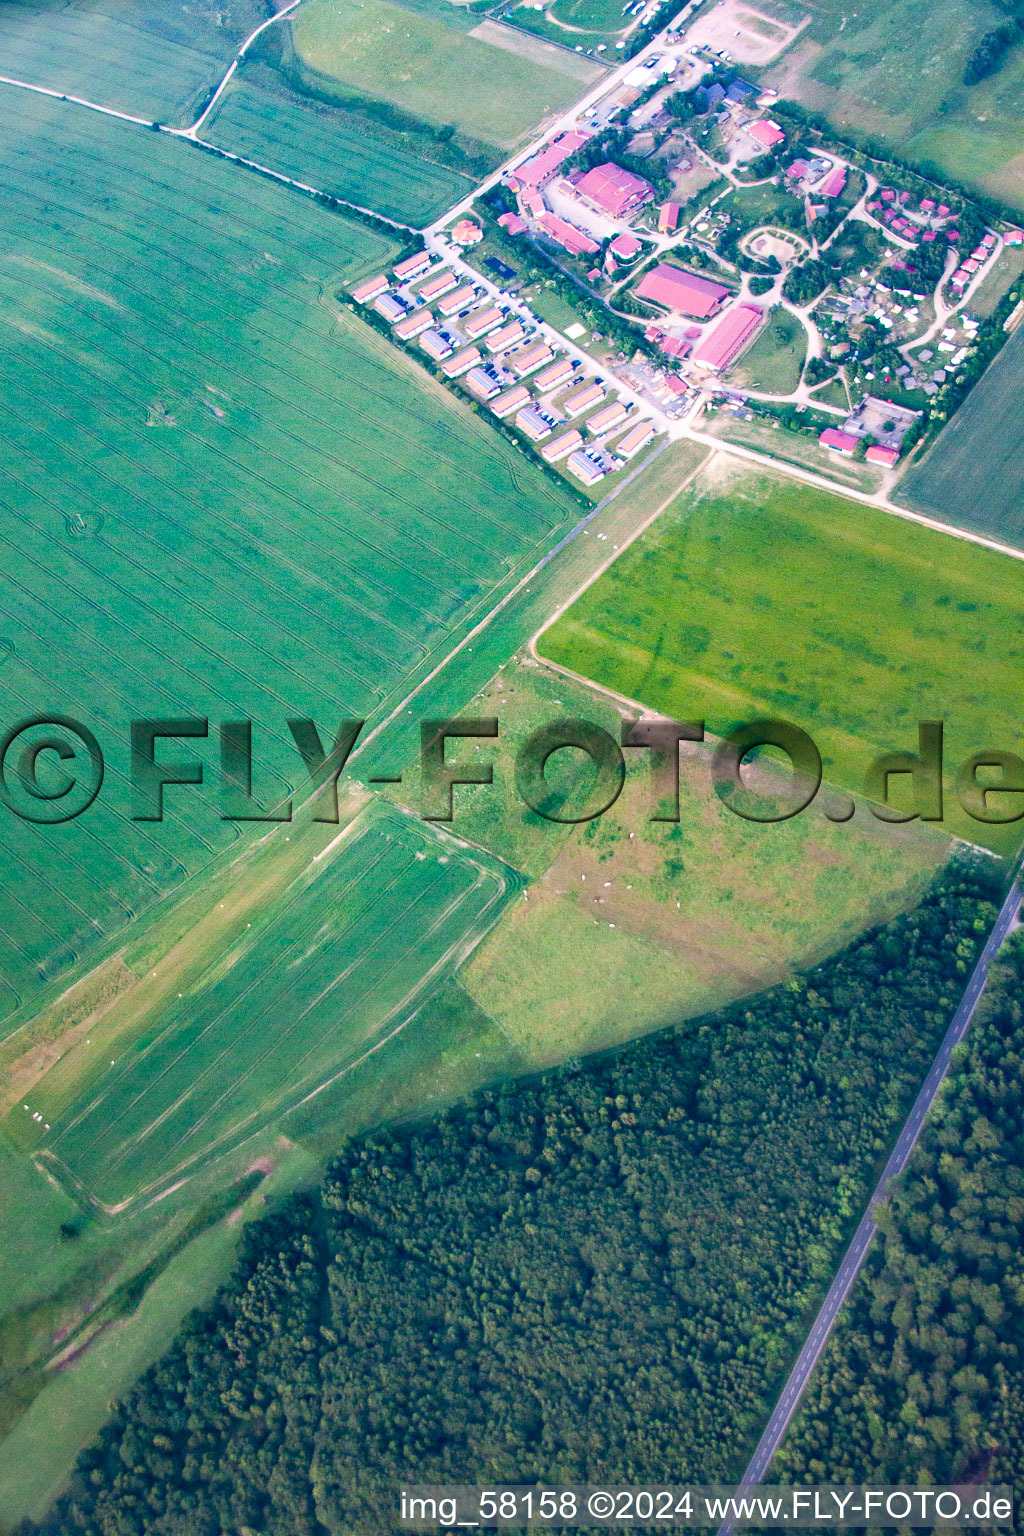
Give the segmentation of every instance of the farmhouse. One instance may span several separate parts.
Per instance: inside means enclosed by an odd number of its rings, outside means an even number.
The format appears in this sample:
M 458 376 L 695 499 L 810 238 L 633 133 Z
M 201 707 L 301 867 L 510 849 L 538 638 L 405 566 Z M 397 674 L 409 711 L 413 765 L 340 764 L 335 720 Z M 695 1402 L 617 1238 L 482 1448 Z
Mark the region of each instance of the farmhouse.
M 530 390 L 524 385 L 517 385 L 492 401 L 490 408 L 494 415 L 503 418 L 527 404 L 531 398 Z
M 819 436 L 818 440 L 819 444 L 834 452 L 850 457 L 854 452 L 859 440 L 857 436 L 836 428 L 826 428 Z
M 768 119 L 761 119 L 745 126 L 747 133 L 766 149 L 773 149 L 785 141 L 785 133 L 777 124 Z
M 867 461 L 889 468 L 893 467 L 899 460 L 900 454 L 898 449 L 877 444 L 869 447 L 866 451 L 865 457 Z
M 487 336 L 485 344 L 490 352 L 495 354 L 506 350 L 524 338 L 526 333 L 523 325 L 519 320 L 515 320 L 510 323 L 491 333 Z
M 452 355 L 454 349 L 448 337 L 435 329 L 426 329 L 419 339 L 419 346 L 435 361 L 440 361 Z
M 567 415 L 571 418 L 575 418 L 602 401 L 605 397 L 605 391 L 601 384 L 593 382 L 567 397 L 563 403 L 563 407 Z
M 615 400 L 606 405 L 586 421 L 587 430 L 596 435 L 609 431 L 628 417 L 630 407 L 619 400 Z
M 451 239 L 453 243 L 465 246 L 475 245 L 483 240 L 483 231 L 479 224 L 469 218 L 462 218 L 456 222 L 451 231 Z
M 553 354 L 550 348 L 546 343 L 541 341 L 532 344 L 510 358 L 509 363 L 515 374 L 520 378 L 524 377 L 542 367 L 552 360 Z
M 408 307 L 404 301 L 396 296 L 389 293 L 383 293 L 374 302 L 374 310 L 393 325 L 405 315 Z
M 616 453 L 627 460 L 631 458 L 644 447 L 654 434 L 654 427 L 649 421 L 639 421 L 622 438 L 616 446 Z
M 501 383 L 496 376 L 485 367 L 478 366 L 471 369 L 466 376 L 466 386 L 476 397 L 486 401 L 491 399 L 501 392 Z
M 739 304 L 729 311 L 700 343 L 693 355 L 694 361 L 713 371 L 717 372 L 729 367 L 751 341 L 764 322 L 764 311 L 754 304 Z
M 570 453 L 581 447 L 583 440 L 582 436 L 578 430 L 573 428 L 554 439 L 541 450 L 541 456 L 548 462 L 554 462 L 565 457 Z
M 604 465 L 598 457 L 583 449 L 579 449 L 569 455 L 568 462 L 568 468 L 575 476 L 588 485 L 594 484 L 602 478 L 606 472 Z
M 641 242 L 634 236 L 624 232 L 611 241 L 609 249 L 612 254 L 621 261 L 626 262 L 632 261 L 642 249 Z
M 552 422 L 539 410 L 535 407 L 527 406 L 517 413 L 515 424 L 531 441 L 537 442 L 550 435 L 552 428 Z
M 672 233 L 677 227 L 680 206 L 677 202 L 668 201 L 660 206 L 658 222 L 658 229 L 660 233 Z
M 612 218 L 619 219 L 653 198 L 654 190 L 648 182 L 612 162 L 607 162 L 588 171 L 574 182 L 576 193 L 594 207 Z
M 394 326 L 394 335 L 403 341 L 410 340 L 420 335 L 434 325 L 434 318 L 430 310 L 418 310 L 408 315 Z
M 546 210 L 538 219 L 539 228 L 571 255 L 592 254 L 599 250 L 599 245 L 575 226 Z
M 443 364 L 442 371 L 449 378 L 459 377 L 481 361 L 481 352 L 474 346 L 463 350 Z
M 710 318 L 730 295 L 730 290 L 723 285 L 671 265 L 659 264 L 644 275 L 636 290 L 639 296 L 681 313 L 701 318 Z
M 462 323 L 462 328 L 469 340 L 478 340 L 501 323 L 504 318 L 503 312 L 495 306 L 489 306 L 467 317 Z
M 830 173 L 818 189 L 819 195 L 829 198 L 834 198 L 840 195 L 845 187 L 847 174 L 845 166 L 837 166 Z
M 455 314 L 460 310 L 469 306 L 476 296 L 476 289 L 471 285 L 467 284 L 457 288 L 454 292 L 447 293 L 438 304 L 439 312 L 446 316 Z
M 513 189 L 524 188 L 541 189 L 556 174 L 562 163 L 586 142 L 588 135 L 580 132 L 570 131 L 560 135 L 554 140 L 509 173 L 506 179 Z
M 395 277 L 401 282 L 408 282 L 427 270 L 431 263 L 431 254 L 425 250 L 398 263 L 393 269 Z
M 368 303 L 387 290 L 389 283 L 385 274 L 378 274 L 359 283 L 351 290 L 353 299 L 360 304 Z
M 557 360 L 536 376 L 535 384 L 539 394 L 543 394 L 555 389 L 560 385 L 567 384 L 572 378 L 575 371 L 575 365 L 571 359 L 565 357 Z
M 526 222 L 517 212 L 506 212 L 499 217 L 497 221 L 500 226 L 505 229 L 510 236 L 514 237 L 523 233 L 527 228 Z
M 427 281 L 418 292 L 418 298 L 429 304 L 442 295 L 457 287 L 459 280 L 455 272 L 450 269 L 447 269 Z

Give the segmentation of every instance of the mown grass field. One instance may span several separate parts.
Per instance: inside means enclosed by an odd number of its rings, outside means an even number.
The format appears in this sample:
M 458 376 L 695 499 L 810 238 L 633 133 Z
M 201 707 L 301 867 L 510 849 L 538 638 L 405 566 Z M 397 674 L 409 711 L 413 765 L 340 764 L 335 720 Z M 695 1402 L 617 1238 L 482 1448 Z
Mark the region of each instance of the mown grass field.
M 1021 375 L 1024 364 L 1024 328 L 1012 337 L 923 458 L 908 473 L 898 488 L 897 499 L 908 507 L 957 526 L 983 533 L 1011 546 L 1024 549 L 1024 418 L 1021 411 Z
M 554 48 L 546 49 L 547 63 L 524 55 L 516 35 L 488 25 L 468 33 L 458 25 L 387 0 L 308 0 L 291 23 L 293 43 L 302 61 L 319 74 L 382 99 L 435 124 L 450 125 L 486 143 L 508 149 L 523 139 L 546 115 L 569 105 L 600 75 L 598 64 Z
M 199 113 L 205 96 L 223 74 L 239 44 L 268 14 L 256 0 L 195 0 L 186 9 L 151 5 L 145 0 L 72 0 L 58 8 L 44 0 L 2 0 L 0 7 L 0 73 L 89 99 L 122 111 L 175 124 L 187 122 Z
M 6 859 L 0 875 L 0 969 L 5 1013 L 99 946 L 238 835 L 215 808 L 216 786 L 169 798 L 161 827 L 127 820 L 126 753 L 128 720 L 148 713 L 254 719 L 255 794 L 272 802 L 303 773 L 284 721 L 295 713 L 320 720 L 325 734 L 344 716 L 382 717 L 574 511 L 556 485 L 331 300 L 333 286 L 383 263 L 394 250 L 386 240 L 248 173 L 159 136 L 22 95 L 4 102 L 5 227 L 0 246 L 0 385 L 4 392 L 0 534 L 7 578 L 0 604 L 0 709 L 5 722 L 54 708 L 83 719 L 99 736 L 109 759 L 106 789 L 89 813 L 57 832 L 5 817 Z M 63 153 L 51 153 L 57 113 Z
M 1017 846 L 1021 828 L 982 825 L 963 814 L 952 791 L 956 767 L 972 753 L 989 748 L 1022 751 L 1018 682 L 1024 653 L 1024 606 L 1018 561 L 816 490 L 759 474 L 724 467 L 701 478 L 540 638 L 540 654 L 678 719 L 705 718 L 711 733 L 767 715 L 792 721 L 810 733 L 822 755 L 827 781 L 860 792 L 870 763 L 884 751 L 917 751 L 918 721 L 944 719 L 946 739 L 945 830 L 1004 852 Z M 896 780 L 895 802 L 905 808 L 907 798 Z
M 229 89 L 204 130 L 210 141 L 344 200 L 420 228 L 472 191 L 473 181 L 457 171 L 374 137 L 359 119 L 339 108 L 326 108 L 297 96 L 289 99 L 246 78 Z
M 838 128 L 851 128 L 877 142 L 884 142 L 921 168 L 985 192 L 1018 208 L 1024 208 L 1024 154 L 1022 150 L 1024 50 L 1011 49 L 1000 71 L 970 87 L 962 84 L 965 62 L 984 35 L 1006 21 L 1006 12 L 987 0 L 868 0 L 853 12 L 838 0 L 824 0 L 812 10 L 812 23 L 762 78 L 786 96 L 827 115 Z
M 777 394 L 793 393 L 799 383 L 806 352 L 806 332 L 799 320 L 781 306 L 776 306 L 769 314 L 765 325 L 729 376 L 731 383 Z
M 247 930 L 239 943 L 216 959 L 187 992 L 158 1009 L 146 1029 L 108 1060 L 109 1042 L 99 1035 L 65 1056 L 8 1117 L 9 1131 L 22 1146 L 33 1146 L 49 1167 L 107 1207 L 117 1207 L 166 1180 L 196 1171 L 215 1149 L 233 1146 L 317 1091 L 403 1027 L 432 987 L 451 972 L 499 913 L 509 885 L 499 865 L 463 854 L 424 824 L 376 802 L 359 816 Z M 38 1110 L 49 1131 L 31 1117 Z

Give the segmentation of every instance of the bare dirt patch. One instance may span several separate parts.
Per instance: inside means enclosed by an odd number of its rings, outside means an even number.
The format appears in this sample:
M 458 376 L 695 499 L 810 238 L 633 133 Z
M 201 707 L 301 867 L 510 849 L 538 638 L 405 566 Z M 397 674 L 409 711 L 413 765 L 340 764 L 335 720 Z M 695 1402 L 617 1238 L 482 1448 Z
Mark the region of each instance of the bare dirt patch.
M 687 32 L 687 43 L 692 46 L 705 45 L 716 51 L 723 50 L 729 53 L 736 62 L 761 65 L 770 63 L 789 46 L 812 18 L 808 15 L 797 25 L 792 26 L 767 16 L 738 0 L 721 0 L 720 4 L 706 14 L 700 15 Z

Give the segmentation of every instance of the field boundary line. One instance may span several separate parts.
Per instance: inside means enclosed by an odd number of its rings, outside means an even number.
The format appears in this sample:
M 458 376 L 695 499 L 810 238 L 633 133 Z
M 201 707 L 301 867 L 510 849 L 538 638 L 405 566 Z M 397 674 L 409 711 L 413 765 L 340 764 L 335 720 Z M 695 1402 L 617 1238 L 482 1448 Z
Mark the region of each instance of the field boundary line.
M 705 456 L 683 479 L 660 505 L 619 544 L 570 597 L 558 606 L 527 643 L 527 651 L 536 662 L 542 660 L 536 653 L 535 647 L 538 640 L 619 558 L 656 521 L 675 499 L 709 463 L 714 456 L 713 447 Z
M 540 572 L 546 565 L 584 530 L 586 526 L 669 446 L 669 441 L 665 440 L 606 497 L 588 512 L 549 550 L 523 575 L 520 579 L 435 666 L 358 745 L 349 758 L 350 763 L 365 749 L 454 658 L 472 640 L 488 626 L 493 620 Z

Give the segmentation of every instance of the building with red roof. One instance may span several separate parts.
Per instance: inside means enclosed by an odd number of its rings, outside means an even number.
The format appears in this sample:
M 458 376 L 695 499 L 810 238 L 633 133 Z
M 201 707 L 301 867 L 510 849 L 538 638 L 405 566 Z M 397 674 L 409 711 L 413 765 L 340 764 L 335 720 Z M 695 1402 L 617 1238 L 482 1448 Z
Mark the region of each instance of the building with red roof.
M 852 455 L 860 439 L 856 435 L 834 428 L 827 428 L 819 436 L 818 440 L 819 444 L 835 452 L 845 455 Z
M 943 218 L 948 217 L 951 212 L 951 208 L 947 205 L 941 202 L 936 208 L 935 212 L 937 218 Z
M 641 243 L 635 236 L 624 232 L 612 240 L 609 249 L 613 255 L 623 261 L 631 261 L 637 256 L 642 248 Z
M 588 134 L 575 131 L 570 131 L 560 135 L 512 171 L 507 178 L 510 184 L 515 183 L 517 187 L 539 189 L 552 179 L 564 161 L 577 151 L 587 140 Z
M 480 225 L 470 218 L 462 218 L 456 222 L 451 231 L 451 238 L 454 243 L 462 245 L 475 245 L 483 240 L 483 231 Z
M 847 176 L 846 167 L 837 165 L 828 175 L 818 190 L 819 195 L 830 198 L 838 197 L 845 187 Z
M 936 205 L 934 200 L 930 198 L 923 198 L 921 202 L 921 208 L 923 212 L 931 213 L 935 209 Z
M 762 119 L 746 126 L 746 131 L 760 144 L 766 148 L 771 149 L 776 147 L 785 141 L 785 133 L 777 124 L 768 119 Z
M 497 222 L 511 236 L 517 236 L 523 233 L 527 228 L 526 221 L 516 212 L 507 212 L 499 217 Z
M 537 221 L 542 231 L 572 255 L 593 254 L 599 250 L 598 244 L 588 236 L 571 224 L 551 212 L 544 212 Z
M 893 203 L 896 199 L 896 194 L 894 190 L 886 188 L 882 190 L 880 195 L 882 200 L 888 203 Z
M 1024 244 L 1024 231 L 1017 229 L 1010 229 L 1004 235 L 1004 244 L 1011 246 L 1018 246 Z
M 676 202 L 668 201 L 661 205 L 658 222 L 658 229 L 660 233 L 672 233 L 677 227 L 680 205 Z
M 636 290 L 638 296 L 678 312 L 704 319 L 709 318 L 717 312 L 724 300 L 730 296 L 731 290 L 723 285 L 671 265 L 659 264 L 644 275 Z
M 881 465 L 888 468 L 893 467 L 898 461 L 900 456 L 899 449 L 880 445 L 872 445 L 866 451 L 865 458 L 869 462 Z
M 692 360 L 715 372 L 728 368 L 752 340 L 764 321 L 764 311 L 754 304 L 740 304 L 731 309 L 718 323 L 698 346 Z
M 589 170 L 575 182 L 575 189 L 579 195 L 609 217 L 618 219 L 654 197 L 654 189 L 647 181 L 612 162 L 607 162 Z

